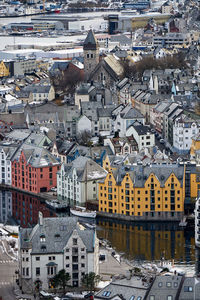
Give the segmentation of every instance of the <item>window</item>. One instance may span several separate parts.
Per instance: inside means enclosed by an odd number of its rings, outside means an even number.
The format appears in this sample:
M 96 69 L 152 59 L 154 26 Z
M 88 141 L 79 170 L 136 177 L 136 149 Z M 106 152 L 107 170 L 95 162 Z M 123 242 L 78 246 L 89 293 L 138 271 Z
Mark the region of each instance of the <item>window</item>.
M 168 297 L 167 295 L 167 300 L 173 300 L 173 298 L 170 294 Z
M 70 266 L 70 264 L 66 264 L 66 268 L 69 268 Z
M 103 291 L 103 296 L 108 297 L 110 296 L 111 292 L 109 291 L 105 291 L 104 293 Z
M 134 300 L 136 298 L 134 297 L 136 296 L 132 295 L 129 300 Z
M 171 282 L 166 282 L 166 286 L 169 287 L 173 286 L 172 285 Z
M 36 276 L 40 276 L 40 268 L 38 266 L 36 269 Z
M 77 239 L 75 238 L 73 238 L 73 245 L 77 245 Z
M 184 286 L 184 292 L 192 292 L 193 291 L 193 287 L 191 286 Z
M 163 283 L 162 285 L 162 282 L 159 282 L 158 285 L 158 287 L 162 287 Z
M 155 296 L 154 295 L 150 295 L 150 296 L 149 300 L 155 300 Z

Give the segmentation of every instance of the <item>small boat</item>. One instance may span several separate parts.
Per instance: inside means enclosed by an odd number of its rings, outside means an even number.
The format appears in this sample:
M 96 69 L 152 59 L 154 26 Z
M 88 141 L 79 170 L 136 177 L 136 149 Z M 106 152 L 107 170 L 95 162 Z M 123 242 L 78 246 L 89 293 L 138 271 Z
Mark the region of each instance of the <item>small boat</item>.
M 96 211 L 87 211 L 85 208 L 77 207 L 73 209 L 70 208 L 70 213 L 75 216 L 79 217 L 90 218 L 94 218 L 92 219 L 96 218 Z
M 50 201 L 46 200 L 45 199 L 45 204 L 46 202 L 47 206 L 55 210 L 65 210 L 67 209 L 67 205 L 63 204 L 62 204 L 59 202 L 55 200 Z

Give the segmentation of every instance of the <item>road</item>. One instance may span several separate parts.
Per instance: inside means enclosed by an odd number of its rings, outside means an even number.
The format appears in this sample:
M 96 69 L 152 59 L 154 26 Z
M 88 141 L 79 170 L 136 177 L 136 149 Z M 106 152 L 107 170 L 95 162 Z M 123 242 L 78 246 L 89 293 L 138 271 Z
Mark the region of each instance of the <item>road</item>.
M 16 278 L 15 270 L 17 270 L 18 266 L 17 262 L 12 259 L 5 251 L 4 245 L 7 249 L 7 241 L 3 238 L 5 237 L 0 237 L 0 296 L 1 296 L 3 300 L 12 300 L 16 299 L 13 290 L 14 285 Z

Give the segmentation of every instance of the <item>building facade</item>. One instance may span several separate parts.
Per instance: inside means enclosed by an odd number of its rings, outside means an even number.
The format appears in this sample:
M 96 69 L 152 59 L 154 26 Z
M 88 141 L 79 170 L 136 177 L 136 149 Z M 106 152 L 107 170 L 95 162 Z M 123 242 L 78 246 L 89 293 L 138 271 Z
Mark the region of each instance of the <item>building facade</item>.
M 127 165 L 121 166 L 117 169 L 109 172 L 104 180 L 99 183 L 99 211 L 114 216 L 127 216 L 131 219 L 140 219 L 141 217 L 145 219 L 181 219 L 184 212 L 185 186 L 185 169 L 184 165 L 172 164 L 151 164 L 153 165 L 141 166 L 143 165 L 131 166 Z
M 50 152 L 43 148 L 38 147 L 34 145 L 23 144 L 18 150 L 15 154 L 12 159 L 12 186 L 21 189 L 35 193 L 45 192 L 49 190 L 57 185 L 56 174 L 58 170 L 59 172 L 60 167 L 60 163 L 56 160 Z
M 79 205 L 84 206 L 87 201 L 98 201 L 98 181 L 105 177 L 107 174 L 107 172 L 95 162 L 87 157 L 80 156 L 69 164 L 65 165 L 64 163 L 61 167 L 61 170 L 57 174 L 57 193 L 58 197 L 64 201 L 66 201 L 72 205 Z
M 71 217 L 53 218 L 44 218 L 40 212 L 39 214 L 39 223 L 33 228 L 25 228 L 20 230 L 19 263 L 20 261 L 19 272 L 19 282 L 23 292 L 26 293 L 31 293 L 35 292 L 35 283 L 39 282 L 41 289 L 48 290 L 51 286 L 51 280 L 60 270 L 64 269 L 70 276 L 71 280 L 67 283 L 72 286 L 77 287 L 81 285 L 81 280 L 84 275 L 93 272 L 99 275 L 99 243 L 94 229 L 87 229 L 78 223 L 76 218 Z
M 182 117 L 176 119 L 174 124 L 173 127 L 173 146 L 176 152 L 177 151 L 179 153 L 189 152 L 190 149 L 192 144 L 192 139 L 193 137 L 198 135 L 199 133 L 199 121 L 196 121 L 191 119 L 184 115 L 180 116 Z

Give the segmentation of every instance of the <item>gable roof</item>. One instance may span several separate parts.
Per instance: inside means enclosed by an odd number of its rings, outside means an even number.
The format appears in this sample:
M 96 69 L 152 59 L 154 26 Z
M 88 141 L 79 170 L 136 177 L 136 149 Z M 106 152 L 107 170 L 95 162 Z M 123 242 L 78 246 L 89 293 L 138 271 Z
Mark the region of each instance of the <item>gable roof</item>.
M 20 229 L 20 242 L 21 248 L 24 248 L 32 246 L 32 254 L 44 253 L 61 253 L 66 245 L 74 230 L 76 230 L 79 236 L 83 242 L 86 247 L 86 252 L 93 252 L 94 250 L 93 246 L 94 244 L 95 233 L 93 229 L 87 229 L 79 225 L 76 218 L 72 217 L 63 217 L 59 218 L 43 218 L 43 225 L 38 224 L 32 229 L 25 229 L 27 228 Z M 45 242 L 40 242 L 40 236 L 45 236 Z M 41 248 L 43 244 L 46 247 Z

